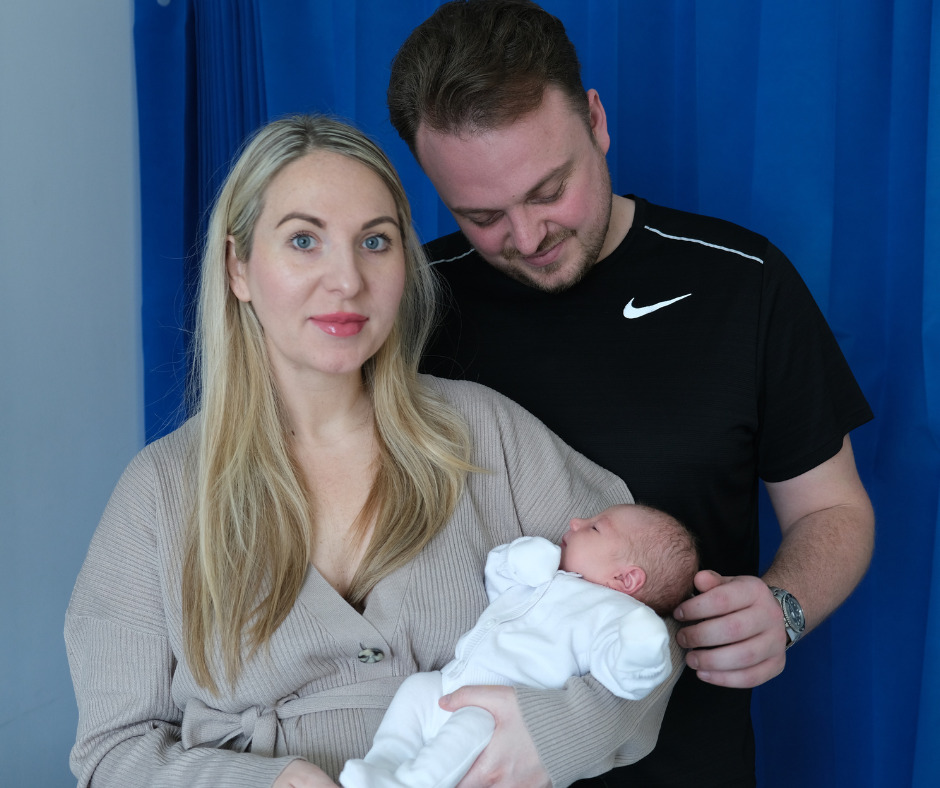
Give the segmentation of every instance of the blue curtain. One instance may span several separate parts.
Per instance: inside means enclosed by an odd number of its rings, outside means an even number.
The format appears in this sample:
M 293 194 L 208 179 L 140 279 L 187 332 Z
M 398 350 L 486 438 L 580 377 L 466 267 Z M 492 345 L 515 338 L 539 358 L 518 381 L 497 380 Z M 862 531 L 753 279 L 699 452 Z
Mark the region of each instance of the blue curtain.
M 860 472 L 874 502 L 880 526 L 871 571 L 851 599 L 825 624 L 791 653 L 785 673 L 754 693 L 761 786 L 940 786 L 940 549 L 936 543 L 940 481 L 940 12 L 931 0 L 712 0 L 545 0 L 544 6 L 564 21 L 581 54 L 586 86 L 599 89 L 612 129 L 610 164 L 615 188 L 676 207 L 721 216 L 768 235 L 794 260 L 827 316 L 877 416 L 853 435 Z M 426 240 L 455 227 L 388 122 L 385 98 L 389 61 L 410 30 L 438 5 L 430 0 L 227 0 L 136 0 L 135 32 L 140 130 L 143 246 L 143 337 L 148 440 L 156 438 L 181 421 L 196 243 L 207 207 L 241 138 L 266 120 L 293 111 L 323 111 L 349 119 L 377 139 L 396 163 L 413 202 L 418 230 Z M 777 545 L 772 514 L 765 523 L 762 549 L 767 560 Z

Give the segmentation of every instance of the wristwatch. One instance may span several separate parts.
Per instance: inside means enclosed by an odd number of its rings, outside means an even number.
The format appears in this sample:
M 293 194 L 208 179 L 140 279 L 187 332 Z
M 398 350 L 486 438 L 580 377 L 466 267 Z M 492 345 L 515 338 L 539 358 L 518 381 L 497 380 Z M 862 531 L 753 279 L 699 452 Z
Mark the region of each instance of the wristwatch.
M 802 607 L 794 596 L 787 591 L 778 587 L 770 586 L 771 591 L 781 607 L 784 618 L 784 623 L 788 638 L 787 650 L 793 646 L 803 635 L 805 628 L 805 618 Z

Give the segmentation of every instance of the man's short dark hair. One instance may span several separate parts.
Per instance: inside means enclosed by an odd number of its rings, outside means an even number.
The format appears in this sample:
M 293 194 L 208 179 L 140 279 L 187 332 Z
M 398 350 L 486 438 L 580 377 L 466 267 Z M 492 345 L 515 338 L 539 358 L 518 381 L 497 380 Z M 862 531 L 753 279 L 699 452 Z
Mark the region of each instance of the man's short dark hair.
M 393 126 L 416 155 L 416 134 L 420 123 L 440 133 L 501 128 L 540 106 L 545 88 L 550 85 L 560 88 L 590 129 L 588 102 L 582 83 L 577 53 L 560 20 L 529 0 L 455 0 L 444 4 L 410 34 L 393 59 L 387 101 Z

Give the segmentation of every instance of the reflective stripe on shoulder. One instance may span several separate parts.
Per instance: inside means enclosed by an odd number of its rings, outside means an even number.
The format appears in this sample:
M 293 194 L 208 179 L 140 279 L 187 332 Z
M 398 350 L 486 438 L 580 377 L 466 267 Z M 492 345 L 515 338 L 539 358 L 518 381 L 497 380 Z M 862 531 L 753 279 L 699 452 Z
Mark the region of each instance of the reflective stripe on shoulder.
M 450 262 L 461 259 L 476 251 L 471 247 L 468 251 L 456 256 L 444 259 L 440 259 L 429 261 L 429 264 L 433 266 L 437 264 Z
M 752 255 L 747 254 L 742 251 L 710 243 L 700 239 L 676 236 L 668 234 L 649 226 L 644 226 L 645 229 L 667 239 L 692 243 L 697 244 L 738 255 L 758 262 L 762 264 L 764 263 L 763 259 Z

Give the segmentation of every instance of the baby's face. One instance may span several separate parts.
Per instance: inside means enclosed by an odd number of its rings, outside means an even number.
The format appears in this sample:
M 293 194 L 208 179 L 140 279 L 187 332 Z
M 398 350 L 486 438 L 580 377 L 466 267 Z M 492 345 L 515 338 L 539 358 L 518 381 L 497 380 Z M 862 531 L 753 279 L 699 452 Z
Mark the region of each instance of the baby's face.
M 561 570 L 581 574 L 586 580 L 603 585 L 610 585 L 609 578 L 614 576 L 616 567 L 624 563 L 624 554 L 627 548 L 626 535 L 636 524 L 636 513 L 630 505 L 612 507 L 589 519 L 571 519 L 569 529 L 561 538 Z

